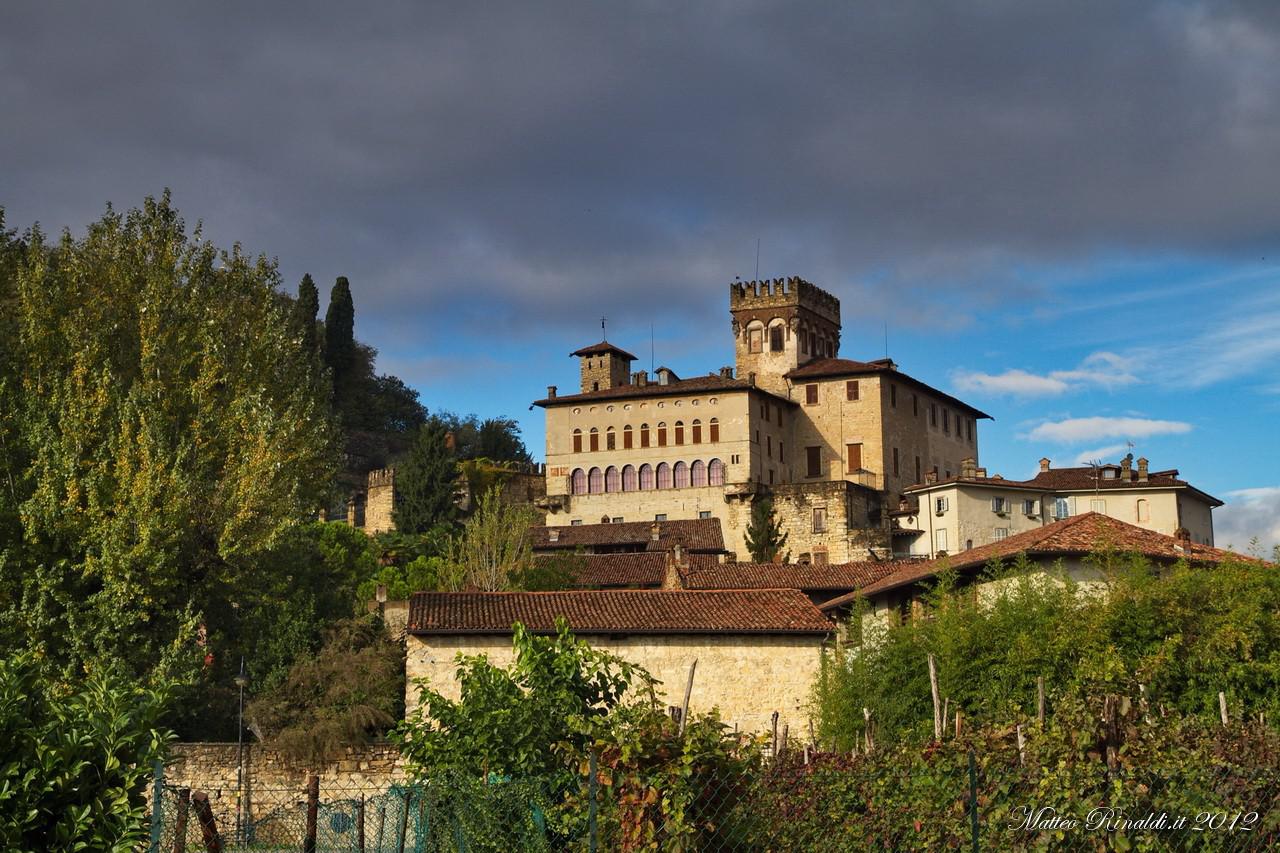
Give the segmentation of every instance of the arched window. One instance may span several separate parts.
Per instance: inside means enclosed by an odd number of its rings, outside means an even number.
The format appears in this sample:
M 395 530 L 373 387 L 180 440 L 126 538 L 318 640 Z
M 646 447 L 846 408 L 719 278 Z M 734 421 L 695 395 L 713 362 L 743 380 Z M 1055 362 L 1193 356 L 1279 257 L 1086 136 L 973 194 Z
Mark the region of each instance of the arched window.
M 641 490 L 651 490 L 655 488 L 655 482 L 654 471 L 651 465 L 645 463 L 640 466 L 639 473 L 639 486 Z
M 605 473 L 605 492 L 616 492 L 621 491 L 621 476 L 618 468 L 614 466 L 609 466 Z
M 690 477 L 688 465 L 684 461 L 680 461 L 675 464 L 673 471 L 675 488 L 688 488 L 690 485 Z
M 623 449 L 633 449 L 633 429 L 631 425 L 625 425 L 623 429 Z
M 643 423 L 640 427 L 640 448 L 646 448 L 650 446 L 650 432 L 648 423 Z
M 604 490 L 604 479 L 602 471 L 598 467 L 594 467 L 589 471 L 588 478 L 589 493 L 594 494 L 602 493 Z
M 699 444 L 702 440 L 702 425 L 700 420 L 695 419 L 691 424 L 692 440 L 692 444 Z
M 701 487 L 707 485 L 707 471 L 705 463 L 700 460 L 695 460 L 690 467 L 691 487 Z
M 579 468 L 574 470 L 571 476 L 571 494 L 576 495 L 581 495 L 587 493 L 587 477 L 586 473 L 583 469 Z
M 667 428 L 665 422 L 659 422 L 657 425 L 657 445 L 660 447 L 666 446 L 667 442 Z
M 770 337 L 770 351 L 775 352 L 780 352 L 784 350 L 784 338 L 785 326 L 783 322 L 779 321 L 772 324 L 769 329 Z
M 764 351 L 764 327 L 763 323 L 757 320 L 750 323 L 747 328 L 746 332 L 748 343 L 748 349 L 749 353 L 760 353 Z
M 590 431 L 589 438 L 589 448 L 591 452 L 595 452 L 599 450 L 599 438 L 598 429 L 593 427 Z
M 638 487 L 638 480 L 636 470 L 633 465 L 628 464 L 622 468 L 622 491 L 636 491 Z
M 1136 520 L 1139 522 L 1149 522 L 1150 518 L 1148 501 L 1145 499 L 1139 499 L 1136 504 Z
M 723 462 L 719 459 L 712 459 L 708 465 L 708 480 L 710 485 L 715 486 L 719 486 L 724 485 L 725 479 L 725 467 Z
M 675 441 L 675 445 L 683 445 L 684 441 L 684 425 L 683 421 L 676 421 L 674 425 Z
M 709 422 L 709 441 L 716 444 L 719 440 L 719 424 L 717 418 L 711 418 Z
M 616 449 L 616 438 L 615 429 L 611 426 L 607 428 L 606 435 L 606 449 L 612 451 Z
M 672 488 L 672 474 L 670 466 L 666 463 L 662 462 L 657 467 L 656 471 L 657 489 L 667 489 Z
M 574 453 L 581 453 L 583 448 L 582 437 L 582 433 L 581 429 L 575 428 L 572 434 L 572 449 Z

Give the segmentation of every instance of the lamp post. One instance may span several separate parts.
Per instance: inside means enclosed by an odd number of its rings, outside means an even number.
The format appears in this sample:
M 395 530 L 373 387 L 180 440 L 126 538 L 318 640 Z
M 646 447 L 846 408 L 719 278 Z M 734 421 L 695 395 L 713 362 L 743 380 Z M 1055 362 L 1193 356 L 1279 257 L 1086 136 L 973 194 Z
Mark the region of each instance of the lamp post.
M 243 830 L 245 817 L 244 810 L 244 775 L 243 727 L 244 697 L 245 688 L 250 681 L 245 669 L 243 656 L 241 656 L 239 673 L 233 679 L 239 690 L 239 706 L 237 736 L 237 806 L 236 839 L 238 844 L 244 840 Z

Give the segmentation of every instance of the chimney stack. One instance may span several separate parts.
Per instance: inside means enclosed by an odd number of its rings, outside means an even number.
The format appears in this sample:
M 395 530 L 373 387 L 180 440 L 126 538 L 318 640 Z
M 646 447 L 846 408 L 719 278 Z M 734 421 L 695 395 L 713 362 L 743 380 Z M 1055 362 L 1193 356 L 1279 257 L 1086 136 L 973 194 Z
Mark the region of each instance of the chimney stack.
M 977 467 L 975 470 L 975 476 L 983 479 L 987 478 L 988 474 L 987 468 L 983 467 Z
M 1129 481 L 1131 478 L 1132 465 L 1134 457 L 1132 453 L 1128 453 L 1121 461 L 1122 480 Z
M 967 457 L 961 460 L 960 471 L 960 477 L 963 479 L 973 479 L 976 475 L 976 460 L 972 457 Z
M 1039 459 L 1040 471 L 1041 473 L 1049 471 L 1051 466 L 1051 461 L 1048 457 Z
M 552 399 L 556 398 L 557 392 L 557 385 L 548 385 L 547 388 L 547 398 Z
M 936 484 L 938 480 L 938 473 L 936 469 L 926 472 L 925 479 L 925 484 Z
M 658 522 L 654 522 L 650 528 L 650 535 L 651 541 L 657 542 L 660 538 L 660 526 Z
M 636 373 L 636 380 L 635 384 L 639 386 L 648 386 L 648 371 L 640 371 Z
M 1147 482 L 1149 478 L 1148 475 L 1148 468 L 1149 462 L 1146 457 L 1139 457 L 1137 461 L 1138 465 L 1138 482 Z

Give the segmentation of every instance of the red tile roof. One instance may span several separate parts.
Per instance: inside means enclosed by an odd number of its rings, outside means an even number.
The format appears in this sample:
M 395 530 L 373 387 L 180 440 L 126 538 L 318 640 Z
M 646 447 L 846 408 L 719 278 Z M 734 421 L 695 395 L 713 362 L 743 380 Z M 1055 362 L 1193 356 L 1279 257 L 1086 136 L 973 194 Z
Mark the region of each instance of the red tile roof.
M 719 518 L 662 521 L 664 522 L 623 522 L 619 523 L 547 526 L 534 526 L 530 528 L 532 548 L 535 552 L 568 549 L 629 549 L 655 551 L 668 551 L 679 545 L 686 551 L 692 553 L 723 553 L 725 549 Z M 652 537 L 652 527 L 657 524 L 660 537 L 655 541 Z
M 963 410 L 979 419 L 993 419 L 989 415 L 967 403 L 897 370 L 896 365 L 888 359 L 865 362 L 836 358 L 818 358 L 811 361 L 786 373 L 787 378 L 798 384 L 808 379 L 830 378 L 876 374 L 886 375 L 907 385 L 916 387 Z
M 1228 559 L 1254 559 L 1225 550 L 1187 542 L 1126 523 L 1102 514 L 1090 512 L 1075 516 L 1006 538 L 1000 541 L 929 561 L 916 561 L 854 593 L 823 603 L 824 610 L 847 604 L 860 595 L 873 595 L 930 579 L 945 569 L 964 571 L 980 569 L 993 559 L 1012 560 L 1020 553 L 1051 558 L 1086 555 L 1102 548 L 1111 548 L 1124 553 L 1135 553 L 1156 562 L 1171 563 L 1183 559 L 1198 563 L 1216 563 Z
M 570 354 L 571 356 L 582 357 L 600 354 L 613 353 L 633 361 L 638 358 L 634 355 L 606 341 L 601 342 L 587 347 L 584 347 Z
M 685 379 L 676 379 L 664 385 L 651 379 L 646 385 L 630 384 L 594 391 L 537 400 L 532 404 L 542 407 L 590 401 L 678 395 L 701 393 L 753 391 L 789 405 L 799 405 L 788 398 L 772 393 L 744 379 L 725 378 L 716 374 Z
M 509 634 L 513 623 L 519 622 L 537 633 L 553 632 L 556 618 L 563 616 L 576 634 L 800 634 L 825 635 L 833 629 L 828 619 L 798 590 L 663 591 L 659 590 L 594 590 L 563 592 L 418 592 L 411 598 L 407 631 L 411 634 Z
M 807 591 L 823 591 L 850 590 L 863 587 L 901 568 L 902 563 L 897 561 L 870 561 L 837 564 L 726 563 L 700 568 L 694 565 L 682 575 L 682 581 L 687 589 L 747 589 L 792 588 Z
M 669 555 L 661 552 L 633 552 L 627 553 L 592 555 L 565 555 L 576 572 L 570 583 L 573 587 L 586 589 L 611 587 L 656 588 L 662 587 Z M 540 561 L 549 561 L 557 558 L 547 555 L 541 555 L 535 558 Z
M 932 489 L 939 485 L 948 485 L 958 483 L 1043 492 L 1060 492 L 1155 488 L 1185 488 L 1200 494 L 1216 506 L 1224 505 L 1222 501 L 1196 489 L 1187 482 L 1178 478 L 1178 470 L 1151 472 L 1146 481 L 1139 481 L 1136 469 L 1131 469 L 1127 477 L 1119 466 L 1103 466 L 1115 469 L 1117 475 L 1107 479 L 1090 466 L 1053 469 L 1038 472 L 1031 480 L 1015 480 L 998 477 L 965 477 L 957 476 L 940 480 L 935 484 L 916 484 L 907 487 L 906 491 Z

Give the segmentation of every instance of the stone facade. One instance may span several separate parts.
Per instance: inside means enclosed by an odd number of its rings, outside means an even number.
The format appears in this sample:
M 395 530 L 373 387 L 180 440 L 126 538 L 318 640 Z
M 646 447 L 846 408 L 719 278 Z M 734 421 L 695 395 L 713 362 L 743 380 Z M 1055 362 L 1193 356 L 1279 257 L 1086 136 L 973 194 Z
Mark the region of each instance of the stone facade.
M 394 515 L 396 490 L 395 485 L 396 470 L 393 466 L 368 472 L 365 489 L 353 494 L 347 501 L 346 522 L 371 534 L 395 530 Z M 500 465 L 486 470 L 486 479 L 491 479 L 500 489 L 499 497 L 504 503 L 532 506 L 545 499 L 547 482 L 545 465 L 531 463 L 526 465 Z M 474 500 L 465 478 L 460 478 L 457 493 L 457 502 L 462 512 L 468 512 L 473 508 Z
M 725 723 L 744 731 L 759 732 L 769 730 L 773 712 L 779 712 L 779 726 L 789 725 L 792 732 L 804 731 L 808 721 L 810 694 L 819 669 L 823 638 L 816 636 L 732 634 L 716 635 L 594 635 L 581 637 L 595 647 L 642 666 L 663 683 L 659 687 L 661 702 L 677 706 L 682 700 L 690 664 L 698 660 L 690 703 L 691 714 L 718 708 Z M 406 674 L 408 681 L 406 704 L 410 710 L 418 703 L 413 681 L 422 678 L 446 696 L 457 698 L 460 690 L 455 678 L 456 654 L 485 654 L 493 665 L 506 666 L 514 660 L 510 633 L 491 635 L 410 635 L 407 640 Z

